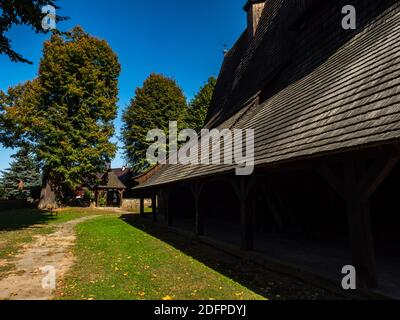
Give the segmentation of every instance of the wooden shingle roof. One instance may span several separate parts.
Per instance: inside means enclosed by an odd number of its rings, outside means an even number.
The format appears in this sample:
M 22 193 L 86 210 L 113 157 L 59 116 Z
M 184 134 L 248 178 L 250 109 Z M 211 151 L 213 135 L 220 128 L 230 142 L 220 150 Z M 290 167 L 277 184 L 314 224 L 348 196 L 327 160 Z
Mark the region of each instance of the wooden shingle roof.
M 101 180 L 101 182 L 97 187 L 97 189 L 124 189 L 128 188 L 126 187 L 115 173 L 113 170 L 109 170 L 108 172 L 104 174 Z
M 248 42 L 248 48 L 243 48 L 244 34 L 229 55 L 222 68 L 212 106 L 208 114 L 209 127 L 247 129 L 255 129 L 255 166 L 273 165 L 302 158 L 317 157 L 324 154 L 389 143 L 400 140 L 400 4 L 393 0 L 365 0 L 351 1 L 357 10 L 358 28 L 354 31 L 341 29 L 341 8 L 347 1 L 304 1 L 268 0 L 255 39 Z M 142 188 L 226 172 L 233 170 L 235 166 L 217 165 L 190 166 L 178 165 L 165 165 L 138 187 Z M 261 101 L 260 105 L 254 104 L 257 95 Z M 289 18 L 291 12 L 295 12 L 295 17 Z

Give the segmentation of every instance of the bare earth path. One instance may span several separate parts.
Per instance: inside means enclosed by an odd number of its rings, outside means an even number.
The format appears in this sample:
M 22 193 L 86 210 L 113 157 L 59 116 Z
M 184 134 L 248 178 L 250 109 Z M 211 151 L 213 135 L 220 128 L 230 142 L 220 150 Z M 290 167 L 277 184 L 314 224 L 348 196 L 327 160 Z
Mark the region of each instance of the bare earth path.
M 74 258 L 71 250 L 76 238 L 74 228 L 78 224 L 98 216 L 89 216 L 53 226 L 58 230 L 52 234 L 41 236 L 36 236 L 35 242 L 25 245 L 21 251 L 12 262 L 16 267 L 10 275 L 0 281 L 0 299 L 19 300 L 47 300 L 53 297 L 53 289 L 43 289 L 42 284 L 42 279 L 47 275 L 40 269 L 50 265 L 55 268 L 57 281 L 63 277 L 74 262 Z

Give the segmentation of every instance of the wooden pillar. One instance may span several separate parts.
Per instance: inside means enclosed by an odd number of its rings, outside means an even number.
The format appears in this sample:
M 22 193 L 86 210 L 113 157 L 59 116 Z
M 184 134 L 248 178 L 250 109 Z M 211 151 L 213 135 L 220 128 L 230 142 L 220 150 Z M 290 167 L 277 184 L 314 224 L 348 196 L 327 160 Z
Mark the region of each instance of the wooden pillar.
M 251 209 L 248 205 L 248 197 L 252 187 L 254 183 L 254 178 L 241 177 L 237 177 L 237 179 L 232 180 L 232 184 L 238 197 L 240 210 L 241 222 L 241 249 L 245 251 L 252 251 L 254 248 L 253 222 Z
M 254 230 L 255 231 L 257 231 L 258 232 L 262 230 L 262 220 L 261 222 L 259 211 L 260 213 L 259 200 L 257 196 L 252 198 L 251 206 L 253 221 L 252 226 L 253 224 Z
M 370 218 L 369 199 L 399 160 L 396 158 L 384 158 L 375 161 L 369 168 L 365 168 L 365 162 L 357 163 L 350 161 L 345 164 L 342 171 L 343 179 L 341 179 L 337 176 L 326 166 L 318 170 L 320 174 L 344 200 L 347 207 L 349 236 L 350 238 L 353 264 L 356 269 L 358 278 L 358 286 L 372 288 L 376 288 L 378 284 L 373 236 Z
M 161 190 L 160 193 L 161 206 L 163 214 L 168 226 L 172 226 L 173 222 L 173 218 L 172 213 L 169 209 L 169 202 L 170 190 L 166 188 L 165 188 Z
M 164 216 L 165 218 L 164 205 L 164 198 L 163 200 L 164 195 L 162 190 L 161 189 L 158 193 L 158 213 Z
M 200 209 L 200 198 L 204 183 L 195 182 L 191 184 L 191 190 L 194 198 L 195 218 L 195 231 L 196 235 L 201 236 L 205 235 L 204 234 L 204 218 L 203 214 Z
M 144 206 L 144 196 L 145 195 L 141 194 L 140 199 L 140 214 L 143 218 L 145 213 Z
M 272 196 L 272 192 L 271 183 L 269 182 L 265 182 L 261 183 L 261 191 L 263 195 L 266 200 L 266 204 L 268 212 L 270 213 L 276 225 L 276 228 L 278 232 L 282 232 L 284 229 L 284 221 L 280 214 L 279 209 L 275 204 L 273 201 Z
M 153 222 L 157 222 L 157 197 L 156 192 L 153 192 L 152 195 L 152 210 L 153 218 Z
M 170 193 L 169 195 L 169 190 L 166 190 L 165 193 L 165 203 L 164 201 L 165 207 L 165 213 L 168 227 L 172 227 L 173 225 L 173 213 L 170 209 L 169 201 L 170 199 L 169 200 Z
M 242 196 L 240 200 L 241 223 L 242 227 L 242 232 L 241 249 L 246 251 L 250 251 L 254 249 L 254 242 L 253 229 L 251 215 L 251 211 L 248 210 L 247 205 L 247 199 Z
M 375 288 L 377 286 L 376 262 L 375 257 L 374 244 L 372 230 L 370 220 L 369 203 L 355 199 L 347 203 L 348 213 L 348 222 L 353 264 L 357 271 L 359 278 L 359 282 L 364 287 Z

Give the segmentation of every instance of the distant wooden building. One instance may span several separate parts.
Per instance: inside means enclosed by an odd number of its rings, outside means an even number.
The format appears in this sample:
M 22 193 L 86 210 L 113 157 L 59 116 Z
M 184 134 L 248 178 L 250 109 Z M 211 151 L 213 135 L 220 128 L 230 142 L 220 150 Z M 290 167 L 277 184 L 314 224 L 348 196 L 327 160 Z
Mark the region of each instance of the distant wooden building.
M 136 185 L 134 179 L 135 175 L 131 169 L 127 168 L 118 168 L 114 169 L 111 169 L 102 175 L 98 175 L 100 183 L 94 187 L 96 203 L 97 207 L 101 206 L 101 202 L 103 202 L 103 206 L 112 207 L 121 207 L 124 199 L 131 197 L 133 187 Z
M 206 128 L 255 129 L 255 171 L 251 177 L 235 176 L 236 165 L 160 165 L 136 179 L 140 184 L 135 191 L 159 195 L 160 211 L 171 226 L 181 219 L 191 219 L 195 232 L 201 236 L 224 222 L 225 226 L 214 232 L 216 236 L 229 233 L 224 239 L 232 239 L 237 235 L 236 226 L 240 228 L 240 245 L 243 250 L 265 250 L 281 259 L 283 253 L 278 247 L 268 247 L 257 241 L 255 235 L 271 235 L 269 245 L 279 237 L 286 247 L 297 245 L 297 252 L 287 255 L 288 259 L 297 258 L 293 263 L 313 268 L 319 264 L 324 269 L 340 276 L 342 263 L 330 262 L 336 255 L 324 244 L 332 242 L 332 246 L 349 248 L 360 279 L 359 284 L 371 287 L 390 285 L 400 290 L 400 281 L 388 271 L 378 273 L 376 256 L 385 261 L 378 265 L 383 269 L 387 261 L 393 262 L 400 249 L 400 223 L 399 208 L 400 170 L 398 164 L 400 150 L 400 2 L 393 0 L 351 0 L 357 14 L 357 28 L 353 30 L 342 29 L 343 8 L 350 1 L 340 0 L 325 1 L 315 0 L 250 0 L 245 7 L 248 17 L 248 26 L 225 57 L 208 115 Z M 302 248 L 322 247 L 313 265 L 299 254 L 303 242 L 313 244 Z M 400 270 L 392 266 L 389 270 Z

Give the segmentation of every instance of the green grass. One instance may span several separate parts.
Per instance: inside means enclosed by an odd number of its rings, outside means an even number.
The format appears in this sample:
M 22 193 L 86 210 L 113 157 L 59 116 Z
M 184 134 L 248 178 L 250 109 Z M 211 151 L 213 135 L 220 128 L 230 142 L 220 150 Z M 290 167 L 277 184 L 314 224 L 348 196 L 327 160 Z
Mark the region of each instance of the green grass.
M 115 217 L 109 216 L 87 221 L 77 226 L 77 242 L 74 249 L 76 263 L 57 291 L 57 298 L 62 299 L 122 299 L 126 300 L 147 299 L 159 300 L 164 298 L 181 299 L 261 299 L 263 298 L 248 289 L 181 252 L 165 242 L 153 237 Z
M 32 242 L 35 236 L 47 234 L 54 232 L 54 225 L 72 220 L 89 215 L 99 214 L 99 212 L 91 209 L 73 208 L 62 210 L 55 215 L 35 209 L 23 209 L 3 211 L 0 212 L 0 260 L 4 263 L 0 263 L 0 279 L 4 277 L 8 271 L 13 270 L 13 265 L 9 263 L 15 256 L 24 244 Z

